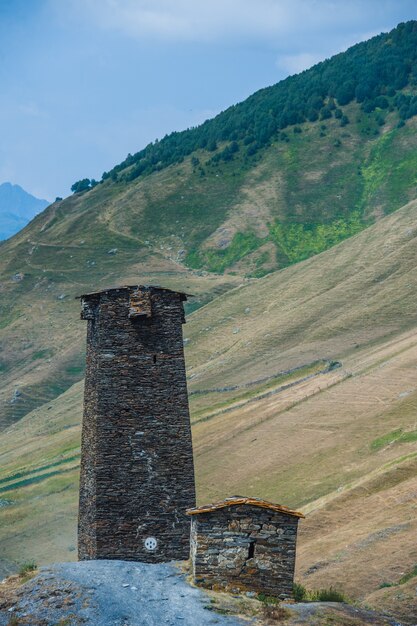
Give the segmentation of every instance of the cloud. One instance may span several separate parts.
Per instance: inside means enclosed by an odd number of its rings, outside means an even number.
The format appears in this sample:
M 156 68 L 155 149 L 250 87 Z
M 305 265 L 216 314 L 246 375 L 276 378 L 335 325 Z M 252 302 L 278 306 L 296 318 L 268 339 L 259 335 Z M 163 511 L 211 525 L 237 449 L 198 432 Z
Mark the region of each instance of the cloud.
M 288 2 L 278 3 L 268 0 L 258 0 L 258 8 L 247 0 L 213 0 L 209 2 L 194 0 L 75 0 L 71 3 L 76 5 L 81 1 L 89 18 L 102 28 L 119 31 L 139 39 L 158 38 L 166 41 L 197 42 L 210 42 L 228 37 L 233 39 L 237 36 L 258 36 L 274 30 L 271 26 L 271 22 L 284 25 L 288 20 Z M 271 19 L 266 19 L 267 13 Z
M 345 2 L 334 0 L 243 0 L 150 0 L 70 0 L 66 5 L 77 15 L 103 29 L 117 31 L 142 40 L 157 39 L 168 42 L 196 42 L 235 41 L 239 39 L 267 42 L 277 47 L 287 46 L 296 35 L 310 37 L 313 32 L 322 31 L 331 40 L 331 29 L 351 31 L 356 27 L 365 30 L 370 21 L 387 16 L 386 3 L 380 0 L 352 0 Z

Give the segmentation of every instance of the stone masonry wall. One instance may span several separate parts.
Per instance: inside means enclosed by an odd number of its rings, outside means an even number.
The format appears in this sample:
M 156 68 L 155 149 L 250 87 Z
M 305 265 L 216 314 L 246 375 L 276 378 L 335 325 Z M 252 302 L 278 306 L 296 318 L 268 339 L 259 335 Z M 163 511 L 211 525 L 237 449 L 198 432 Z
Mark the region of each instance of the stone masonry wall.
M 82 317 L 88 320 L 87 343 L 87 362 L 82 444 L 79 521 L 79 559 L 107 558 L 155 562 L 189 558 L 190 521 L 184 510 L 195 505 L 195 492 L 191 434 L 186 383 L 182 331 L 184 294 L 152 287 L 139 289 L 121 288 L 82 297 Z
M 254 591 L 281 598 L 292 597 L 298 517 L 255 506 L 242 505 L 224 508 L 209 512 L 192 515 L 191 544 L 191 557 L 194 580 L 197 584 L 214 589 Z

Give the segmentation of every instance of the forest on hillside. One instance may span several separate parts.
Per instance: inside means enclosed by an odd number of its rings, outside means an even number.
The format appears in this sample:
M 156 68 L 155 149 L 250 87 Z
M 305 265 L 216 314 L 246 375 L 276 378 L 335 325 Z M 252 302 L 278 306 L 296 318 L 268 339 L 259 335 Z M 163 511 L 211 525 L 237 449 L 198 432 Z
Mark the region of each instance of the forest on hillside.
M 310 69 L 257 92 L 243 102 L 233 106 L 197 127 L 180 132 L 174 132 L 155 142 L 127 158 L 108 172 L 104 172 L 102 179 L 123 180 L 128 181 L 179 162 L 196 150 L 202 149 L 215 153 L 211 159 L 215 162 L 232 160 L 237 152 L 242 151 L 249 158 L 268 145 L 274 136 L 286 140 L 285 128 L 308 121 L 325 120 L 333 117 L 339 120 L 342 127 L 350 122 L 343 110 L 344 106 L 356 100 L 366 114 L 379 109 L 398 110 L 401 125 L 417 113 L 417 95 L 413 95 L 413 89 L 417 84 L 417 20 L 400 24 L 392 31 L 355 45 L 345 52 L 319 63 Z M 84 189 L 88 187 L 88 179 L 84 179 Z M 404 89 L 409 86 L 411 93 L 404 93 Z M 219 143 L 225 144 L 219 152 Z M 91 181 L 92 187 L 97 181 Z
M 182 244 L 187 253 L 183 259 L 187 267 L 223 273 L 247 257 L 252 259 L 244 271 L 257 278 L 277 267 L 284 267 L 310 257 L 359 232 L 374 220 L 375 202 L 385 212 L 391 212 L 411 199 L 409 191 L 414 188 L 415 170 L 413 140 L 405 136 L 412 131 L 406 121 L 417 114 L 417 20 L 398 25 L 391 33 L 380 34 L 275 85 L 263 89 L 197 127 L 180 132 L 174 132 L 149 145 L 103 174 L 101 182 L 124 185 L 182 162 L 188 157 L 195 183 L 194 193 L 185 193 L 179 170 L 171 194 L 162 201 L 154 200 L 133 218 L 132 234 L 143 233 L 157 237 L 171 236 L 179 222 L 188 233 Z M 269 147 L 279 145 L 269 176 L 276 170 L 284 172 L 288 184 L 282 187 L 279 211 L 275 205 L 265 225 L 268 232 L 261 235 L 243 223 L 239 232 L 234 232 L 227 246 L 204 245 L 206 238 L 218 228 L 237 201 L 245 175 L 266 157 Z M 300 181 L 312 158 L 325 174 L 322 181 Z M 74 193 L 85 192 L 99 185 L 98 181 L 85 178 L 71 186 Z M 363 143 L 379 136 L 381 140 L 360 153 L 353 154 L 355 136 Z M 395 166 L 400 168 L 395 177 L 391 176 Z M 352 156 L 342 162 L 341 153 Z M 155 221 L 155 215 L 164 217 Z M 272 243 L 268 251 L 264 246 Z

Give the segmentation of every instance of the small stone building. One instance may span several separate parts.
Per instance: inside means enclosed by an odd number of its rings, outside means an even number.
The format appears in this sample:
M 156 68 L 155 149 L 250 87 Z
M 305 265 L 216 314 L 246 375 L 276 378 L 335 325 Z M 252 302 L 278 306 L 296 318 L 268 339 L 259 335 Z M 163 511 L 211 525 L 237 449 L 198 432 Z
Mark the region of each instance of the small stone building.
M 188 558 L 190 541 L 190 520 L 185 513 L 186 509 L 195 505 L 194 469 L 183 345 L 182 326 L 184 320 L 183 301 L 187 299 L 186 294 L 152 286 L 127 286 L 81 295 L 82 319 L 88 320 L 87 339 L 87 360 L 83 417 L 78 542 L 80 559 L 119 559 L 156 562 Z
M 193 577 L 196 584 L 215 589 L 253 591 L 280 598 L 292 597 L 298 521 L 304 515 L 286 507 L 259 499 L 234 496 L 223 501 L 205 506 L 189 509 L 186 513 L 191 516 L 191 561 Z

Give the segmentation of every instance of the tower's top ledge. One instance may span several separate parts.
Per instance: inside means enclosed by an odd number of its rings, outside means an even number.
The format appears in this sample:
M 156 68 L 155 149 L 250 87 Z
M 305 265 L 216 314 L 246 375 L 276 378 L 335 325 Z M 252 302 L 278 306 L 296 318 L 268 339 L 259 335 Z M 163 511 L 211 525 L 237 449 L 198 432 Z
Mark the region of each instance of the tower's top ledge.
M 135 291 L 150 292 L 155 292 L 159 291 L 171 293 L 175 293 L 180 295 L 182 301 L 186 301 L 188 297 L 192 297 L 192 294 L 188 294 L 184 292 L 178 291 L 173 290 L 159 286 L 153 285 L 121 285 L 123 286 L 113 287 L 93 292 L 90 292 L 77 296 L 76 299 L 85 299 L 91 297 L 96 297 L 102 294 L 107 294 L 120 292 L 125 291 L 131 293 Z

